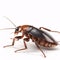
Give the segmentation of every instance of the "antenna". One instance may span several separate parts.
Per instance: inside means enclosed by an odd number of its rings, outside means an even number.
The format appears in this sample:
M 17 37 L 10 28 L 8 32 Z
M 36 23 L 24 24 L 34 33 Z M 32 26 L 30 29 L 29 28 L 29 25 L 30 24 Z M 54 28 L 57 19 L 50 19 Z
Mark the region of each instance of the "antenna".
M 1 30 L 5 30 L 16 29 L 14 28 L 2 28 L 4 29 L 0 29 Z
M 14 26 L 15 27 L 17 26 L 8 18 L 9 17 L 3 16 L 10 21 Z M 8 29 L 9 29 L 9 28 L 8 27 Z

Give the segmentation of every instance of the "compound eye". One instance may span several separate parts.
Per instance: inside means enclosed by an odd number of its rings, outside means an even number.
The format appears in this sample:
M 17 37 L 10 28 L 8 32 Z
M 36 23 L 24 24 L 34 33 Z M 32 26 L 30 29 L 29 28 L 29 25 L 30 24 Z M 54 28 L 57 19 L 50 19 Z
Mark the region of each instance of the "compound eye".
M 16 32 L 20 31 L 19 30 L 19 27 L 17 27 L 15 31 Z
M 16 31 L 19 31 L 19 28 L 17 26 Z

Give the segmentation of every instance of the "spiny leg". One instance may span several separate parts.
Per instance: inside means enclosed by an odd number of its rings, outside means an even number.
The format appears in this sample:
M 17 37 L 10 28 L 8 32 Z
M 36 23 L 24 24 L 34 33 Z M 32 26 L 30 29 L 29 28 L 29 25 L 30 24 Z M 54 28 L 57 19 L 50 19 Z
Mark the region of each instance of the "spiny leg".
M 14 46 L 15 40 L 17 39 L 18 40 L 24 37 L 24 35 L 20 36 L 17 36 L 13 38 L 13 41 L 11 45 L 7 45 L 3 47 L 5 48 L 6 47 Z
M 16 50 L 15 52 L 16 52 L 27 49 L 27 45 L 26 45 L 25 41 L 23 41 L 24 45 L 24 48 Z
M 39 45 L 35 42 L 36 45 L 39 50 L 43 53 L 44 57 L 46 57 L 45 53 L 43 52 Z
M 26 42 L 28 42 L 30 38 L 26 36 L 27 38 L 25 38 L 23 39 L 24 46 L 25 48 L 23 48 L 19 50 L 24 50 L 27 49 L 27 45 L 26 45 Z M 26 42 L 25 42 L 26 41 Z
M 24 38 L 23 40 L 27 42 L 29 41 L 29 38 Z
M 27 34 L 25 34 L 26 38 L 23 39 L 24 47 L 24 48 L 16 50 L 15 52 L 27 49 L 27 45 L 26 45 L 25 41 L 28 42 L 30 38 L 31 37 Z
M 5 48 L 5 47 L 14 46 L 15 40 L 14 38 L 13 41 L 11 45 L 2 46 Z
M 22 39 L 27 42 L 28 42 L 30 38 L 31 38 L 29 34 L 25 34 L 26 38 Z
M 48 31 L 53 32 L 60 33 L 59 31 L 53 31 L 44 27 L 40 27 L 39 29 L 44 29 Z

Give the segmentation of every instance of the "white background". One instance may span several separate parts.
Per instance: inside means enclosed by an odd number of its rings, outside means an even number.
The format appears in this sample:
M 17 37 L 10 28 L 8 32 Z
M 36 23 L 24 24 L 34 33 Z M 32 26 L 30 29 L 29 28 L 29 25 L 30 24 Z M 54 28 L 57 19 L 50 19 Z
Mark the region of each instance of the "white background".
M 29 24 L 27 25 L 32 25 L 38 28 L 42 26 L 48 28 L 52 30 L 55 30 L 60 31 L 60 1 L 58 0 L 0 0 L 0 29 L 3 28 L 10 28 L 15 27 L 4 17 L 2 16 L 6 16 L 13 21 L 16 25 L 16 26 L 20 25 Z M 0 33 L 0 60 L 30 60 L 28 59 L 33 60 L 56 60 L 60 59 L 60 46 L 58 46 L 53 50 L 42 49 L 46 55 L 48 57 L 44 58 L 42 54 L 37 48 L 31 41 L 27 43 L 28 49 L 24 51 L 19 51 L 21 52 L 15 53 L 14 51 L 20 48 L 21 48 L 25 47 L 23 45 L 22 38 L 20 41 L 16 41 L 15 45 L 14 46 L 14 47 L 3 48 L 4 45 L 8 45 L 11 44 L 12 40 L 10 39 L 13 34 L 9 34 L 15 30 L 1 30 Z M 60 41 L 60 34 L 54 33 L 50 33 L 55 39 L 56 41 Z

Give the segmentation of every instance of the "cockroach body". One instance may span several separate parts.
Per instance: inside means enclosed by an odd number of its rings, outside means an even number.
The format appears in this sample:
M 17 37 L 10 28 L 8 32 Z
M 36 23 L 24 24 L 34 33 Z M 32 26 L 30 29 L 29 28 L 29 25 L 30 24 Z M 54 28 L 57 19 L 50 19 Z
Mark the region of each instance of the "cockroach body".
M 3 47 L 13 46 L 15 42 L 15 40 L 17 40 L 21 39 L 25 36 L 27 37 L 23 39 L 24 44 L 25 48 L 14 51 L 16 52 L 22 50 L 28 49 L 27 48 L 26 42 L 28 42 L 31 38 L 32 42 L 36 43 L 35 44 L 42 53 L 43 53 L 44 57 L 46 57 L 46 56 L 42 50 L 41 50 L 40 46 L 46 47 L 50 47 L 48 48 L 53 47 L 58 45 L 58 42 L 57 42 L 47 33 L 40 28 L 42 28 L 46 30 L 51 32 L 55 32 L 60 33 L 60 32 L 56 31 L 52 31 L 49 29 L 42 27 L 39 28 L 39 29 L 35 27 L 28 25 L 22 25 L 24 26 L 19 26 L 15 28 L 14 36 L 15 35 L 16 35 L 21 32 L 22 34 L 22 36 L 15 36 L 13 39 L 12 45 L 8 45 Z M 49 39 L 49 40 L 46 38 L 47 36 Z M 11 22 L 11 21 L 10 20 L 10 22 Z
M 48 34 L 44 31 L 43 31 L 40 29 L 35 28 L 35 27 L 28 25 L 25 25 L 17 27 L 14 33 L 15 34 L 19 34 L 17 33 L 22 32 L 23 35 L 21 36 L 20 37 L 21 38 L 25 35 L 27 38 L 23 40 L 29 41 L 29 39 L 33 39 L 31 40 L 41 46 L 48 47 L 52 47 L 58 45 L 58 43 Z M 45 35 L 50 38 L 50 41 L 47 40 L 45 36 Z M 14 38 L 18 38 L 19 40 L 19 36 L 18 36 Z

